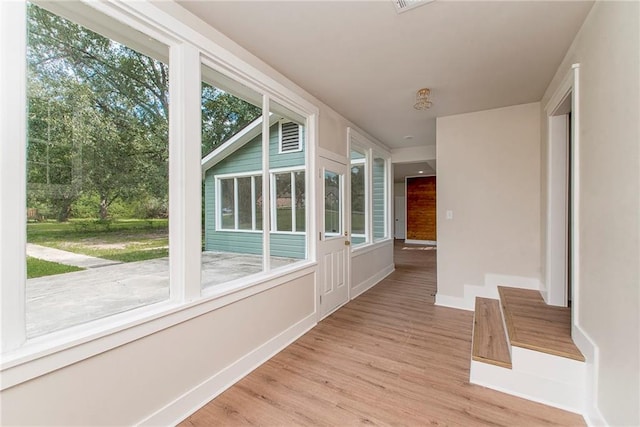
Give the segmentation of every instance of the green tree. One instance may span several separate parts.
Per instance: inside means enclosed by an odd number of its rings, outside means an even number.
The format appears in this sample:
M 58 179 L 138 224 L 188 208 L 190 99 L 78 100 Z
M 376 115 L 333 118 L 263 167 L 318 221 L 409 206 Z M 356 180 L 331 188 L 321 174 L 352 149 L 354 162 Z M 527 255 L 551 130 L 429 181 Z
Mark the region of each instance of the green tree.
M 117 199 L 129 200 L 149 195 L 166 200 L 167 187 L 168 133 L 168 67 L 160 62 L 33 5 L 29 5 L 29 44 L 28 59 L 31 83 L 35 86 L 37 81 L 45 87 L 50 105 L 54 92 L 62 107 L 73 110 L 73 124 L 68 126 L 76 139 L 81 137 L 81 190 L 98 193 L 100 200 L 98 210 L 101 219 L 107 219 L 109 206 Z M 44 139 L 45 126 L 37 126 L 44 113 L 35 100 L 30 115 L 30 158 L 35 159 L 38 153 L 36 141 Z M 47 135 L 47 147 L 69 147 L 68 139 L 61 132 Z M 55 162 L 65 163 L 64 157 L 57 156 Z M 43 164 L 33 161 L 34 168 Z
M 203 157 L 215 149 L 219 144 L 223 143 L 245 127 L 254 120 L 261 116 L 262 112 L 260 108 L 211 85 L 204 82 L 202 84 L 202 155 Z

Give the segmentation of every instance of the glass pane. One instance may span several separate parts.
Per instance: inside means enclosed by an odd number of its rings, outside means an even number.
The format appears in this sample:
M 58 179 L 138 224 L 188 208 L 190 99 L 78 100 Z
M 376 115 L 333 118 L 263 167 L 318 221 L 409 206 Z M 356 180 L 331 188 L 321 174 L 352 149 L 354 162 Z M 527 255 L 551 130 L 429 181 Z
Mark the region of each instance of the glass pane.
M 262 196 L 262 122 L 261 95 L 241 85 L 207 66 L 202 65 L 201 103 L 202 121 L 202 165 L 204 176 L 203 222 L 202 285 L 203 289 L 213 288 L 263 271 Z M 217 150 L 221 145 L 232 146 L 233 150 Z M 219 217 L 221 224 L 215 224 Z
M 254 176 L 255 186 L 255 198 L 254 202 L 255 206 L 255 230 L 263 230 L 263 220 L 262 203 L 263 205 L 262 196 L 262 176 Z
M 383 239 L 387 237 L 386 230 L 386 190 L 386 163 L 385 159 L 378 157 L 374 157 L 373 162 L 373 210 L 372 214 L 373 226 L 373 233 L 374 241 Z
M 234 179 L 224 179 L 220 181 L 221 224 L 221 228 L 226 229 L 235 229 L 235 202 Z
M 324 184 L 324 213 L 325 235 L 330 236 L 341 235 L 342 231 L 341 216 L 342 216 L 340 175 L 330 171 L 325 171 Z
M 295 208 L 296 232 L 304 232 L 306 224 L 306 193 L 305 189 L 306 185 L 305 178 L 305 171 L 299 171 L 294 173 L 295 181 Z
M 251 182 L 252 181 L 251 177 L 242 177 L 237 179 L 238 193 L 237 191 L 238 201 L 238 229 L 245 230 L 249 230 L 253 229 L 253 225 L 252 221 L 253 215 L 252 207 L 253 203 L 252 197 Z
M 367 205 L 366 201 L 365 184 L 366 180 L 365 155 L 352 149 L 351 154 L 351 234 L 353 238 L 354 244 L 363 243 L 366 231 L 366 221 L 365 223 Z
M 291 110 L 273 101 L 270 105 L 271 121 L 275 121 L 270 130 L 270 155 L 269 162 L 271 170 L 276 169 L 273 181 L 274 189 L 271 204 L 271 211 L 273 228 L 270 234 L 270 265 L 273 270 L 307 258 L 307 238 L 306 234 L 295 232 L 304 232 L 306 227 L 305 218 L 306 202 L 305 198 L 306 192 L 304 173 L 301 169 L 306 165 L 306 122 L 305 118 Z M 294 150 L 284 152 L 280 149 L 282 139 L 288 136 L 283 134 L 282 124 L 287 124 L 291 129 L 297 128 L 296 136 L 299 146 Z
M 27 240 L 30 245 L 27 254 L 26 312 L 27 334 L 30 338 L 164 300 L 169 297 L 168 262 L 168 148 L 169 68 L 165 61 L 168 56 L 168 47 L 128 27 L 127 37 L 136 41 L 136 50 L 32 4 L 28 4 L 27 74 L 28 130 L 27 163 Z M 102 16 L 97 18 L 117 39 L 122 25 Z M 53 256 L 40 247 L 54 248 L 66 254 L 61 257 Z
M 291 191 L 292 187 L 291 182 L 291 174 L 287 172 L 288 173 L 276 174 L 275 177 L 275 198 L 273 202 L 275 204 L 276 226 L 276 231 L 292 231 L 292 200 Z

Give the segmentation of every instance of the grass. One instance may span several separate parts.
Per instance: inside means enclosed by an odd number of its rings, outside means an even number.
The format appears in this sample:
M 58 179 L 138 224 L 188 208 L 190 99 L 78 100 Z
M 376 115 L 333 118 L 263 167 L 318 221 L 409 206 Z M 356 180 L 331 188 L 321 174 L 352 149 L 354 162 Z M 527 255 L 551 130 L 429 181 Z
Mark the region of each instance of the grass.
M 27 257 L 27 278 L 31 279 L 32 278 L 47 276 L 66 273 L 84 270 L 83 268 L 61 264 L 59 263 L 42 260 L 35 258 Z
M 131 262 L 168 256 L 168 220 L 164 219 L 145 220 L 137 219 L 122 220 L 103 222 L 92 220 L 72 220 L 66 223 L 49 222 L 39 223 L 28 223 L 27 228 L 27 242 L 32 243 L 86 255 L 124 262 Z

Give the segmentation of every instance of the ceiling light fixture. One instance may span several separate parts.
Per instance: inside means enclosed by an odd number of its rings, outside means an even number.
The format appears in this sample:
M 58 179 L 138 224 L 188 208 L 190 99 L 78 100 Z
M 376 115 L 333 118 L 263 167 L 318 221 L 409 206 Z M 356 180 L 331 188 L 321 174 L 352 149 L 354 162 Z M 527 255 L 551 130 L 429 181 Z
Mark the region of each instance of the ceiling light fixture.
M 429 100 L 430 94 L 430 89 L 426 88 L 421 88 L 423 89 L 418 90 L 416 94 L 416 102 L 413 107 L 418 110 L 422 110 L 429 109 L 432 105 L 430 98 Z

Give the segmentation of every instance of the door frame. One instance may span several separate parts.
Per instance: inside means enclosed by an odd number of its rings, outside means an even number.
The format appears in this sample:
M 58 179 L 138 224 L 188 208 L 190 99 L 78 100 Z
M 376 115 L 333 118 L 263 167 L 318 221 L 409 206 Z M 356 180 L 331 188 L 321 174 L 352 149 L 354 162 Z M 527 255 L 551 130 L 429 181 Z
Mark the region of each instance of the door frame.
M 405 243 L 414 244 L 437 245 L 437 235 L 435 240 L 412 240 L 406 238 L 408 230 L 408 208 L 407 203 L 408 199 L 407 186 L 407 180 L 411 178 L 420 178 L 435 177 L 437 181 L 437 174 L 433 173 L 431 174 L 409 175 L 404 177 L 405 195 Z M 438 223 L 437 214 L 437 206 L 436 209 L 436 231 L 437 229 L 437 221 Z M 437 187 L 436 189 L 436 207 L 437 205 Z
M 579 73 L 579 64 L 574 64 L 546 105 L 545 110 L 548 128 L 547 143 L 547 172 L 546 241 L 545 254 L 546 258 L 545 289 L 542 293 L 548 304 L 567 306 L 566 300 L 571 298 L 572 324 L 578 325 L 580 284 L 579 275 L 579 239 L 580 165 L 579 158 L 580 148 Z M 563 118 L 560 109 L 569 97 L 571 101 L 571 138 L 570 143 L 565 132 L 558 131 L 558 125 Z M 559 170 L 552 165 L 562 164 L 569 168 L 568 180 L 570 184 L 568 189 L 560 184 L 561 179 Z M 565 210 L 557 208 L 557 198 L 563 190 L 567 206 L 571 205 L 569 217 Z M 560 281 L 558 271 L 566 271 L 569 276 L 571 296 L 566 292 L 567 280 Z M 570 236 L 570 241 L 566 240 L 567 244 L 562 244 L 560 239 L 554 239 L 553 233 L 561 232 L 566 236 Z M 566 254 L 568 244 L 572 247 L 570 261 Z M 570 150 L 562 150 L 563 138 L 565 144 L 569 142 Z
M 405 189 L 405 195 L 401 196 L 394 196 L 394 239 L 398 239 L 405 240 L 406 238 L 406 229 L 407 225 L 406 222 L 407 215 L 406 208 L 406 187 Z M 403 227 L 401 231 L 403 237 L 398 237 L 397 228 L 397 221 L 396 223 L 398 217 L 396 208 L 398 204 L 396 203 L 397 199 L 402 199 L 403 211 Z M 406 179 L 405 181 L 405 188 L 406 186 Z

